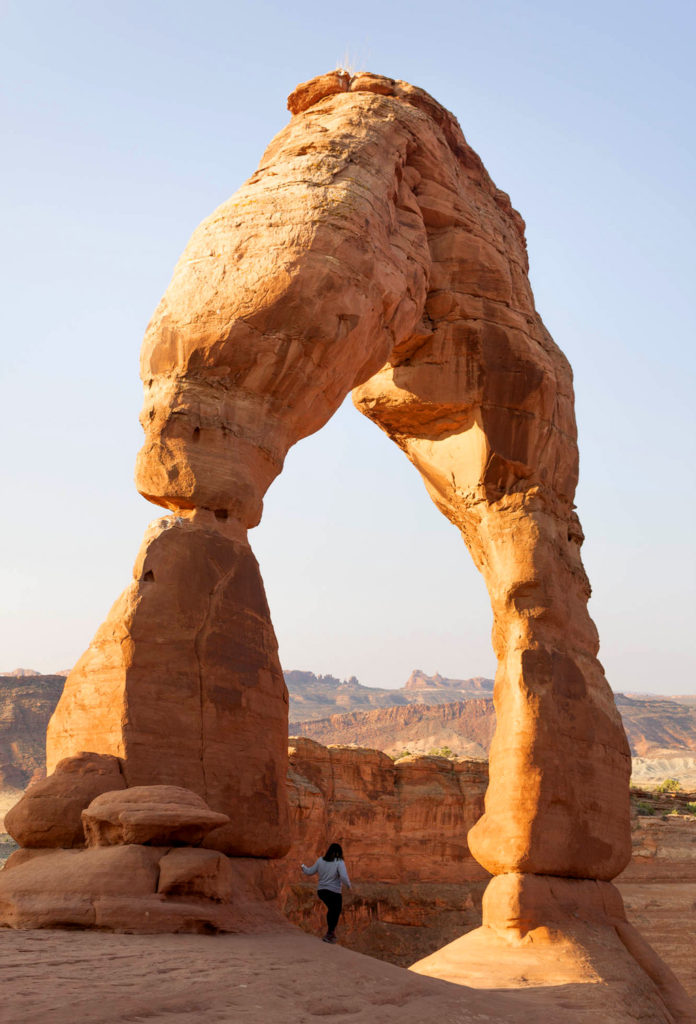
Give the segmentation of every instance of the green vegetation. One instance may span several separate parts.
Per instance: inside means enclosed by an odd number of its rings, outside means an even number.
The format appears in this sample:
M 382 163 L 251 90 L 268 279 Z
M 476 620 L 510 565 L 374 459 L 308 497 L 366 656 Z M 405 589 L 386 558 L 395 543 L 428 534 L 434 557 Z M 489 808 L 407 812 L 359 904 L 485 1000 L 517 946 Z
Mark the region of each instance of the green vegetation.
M 400 759 L 404 757 L 411 756 L 412 752 L 407 749 L 405 749 L 398 753 L 391 756 L 392 760 L 396 760 Z
M 686 805 L 687 812 L 693 815 L 696 815 L 696 802 L 688 802 Z
M 676 779 L 672 778 L 668 778 L 655 788 L 655 793 L 659 794 L 678 793 L 681 789 L 681 783 Z
M 428 751 L 428 756 L 437 756 L 447 758 L 453 758 L 457 756 L 448 746 L 444 746 L 440 748 L 434 748 Z
M 636 809 L 639 815 L 648 816 L 653 816 L 656 812 L 655 807 L 651 804 L 645 801 L 641 801 L 636 804 Z

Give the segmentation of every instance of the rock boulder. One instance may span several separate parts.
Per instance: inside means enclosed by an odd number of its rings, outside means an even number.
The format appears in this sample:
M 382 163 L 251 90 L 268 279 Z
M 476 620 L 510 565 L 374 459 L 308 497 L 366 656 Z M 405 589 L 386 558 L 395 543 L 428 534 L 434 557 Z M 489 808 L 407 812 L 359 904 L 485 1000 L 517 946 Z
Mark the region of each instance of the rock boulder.
M 132 787 L 114 792 L 107 792 L 96 798 L 81 814 L 87 845 L 91 847 L 103 847 L 136 844 L 155 846 L 178 845 L 197 845 L 212 831 L 229 823 L 228 816 L 211 811 L 202 798 L 189 790 L 172 786 Z
M 5 830 L 23 847 L 58 847 L 69 848 L 85 846 L 85 841 L 81 813 L 97 796 L 106 792 L 123 790 L 126 786 L 119 759 L 114 756 L 83 752 L 59 762 L 51 776 L 32 785 L 13 808 L 5 816 Z

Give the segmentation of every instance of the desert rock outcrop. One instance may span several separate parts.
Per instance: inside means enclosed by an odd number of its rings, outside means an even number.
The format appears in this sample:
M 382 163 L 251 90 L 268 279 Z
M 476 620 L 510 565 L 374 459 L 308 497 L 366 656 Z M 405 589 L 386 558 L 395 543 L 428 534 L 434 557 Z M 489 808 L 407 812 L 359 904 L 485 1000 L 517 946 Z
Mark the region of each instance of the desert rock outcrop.
M 286 745 L 287 698 L 261 578 L 246 535 L 260 520 L 264 496 L 291 446 L 323 426 L 351 391 L 356 407 L 388 434 L 418 470 L 434 503 L 460 532 L 487 585 L 493 612 L 493 645 L 498 661 L 494 696 L 497 716 L 485 813 L 469 833 L 469 846 L 481 865 L 495 875 L 483 925 L 505 945 L 554 920 L 559 887 L 547 882 L 545 900 L 525 902 L 524 928 L 508 926 L 540 875 L 575 880 L 587 893 L 616 876 L 630 859 L 629 796 L 630 750 L 598 657 L 598 635 L 587 610 L 590 587 L 579 556 L 583 534 L 573 506 L 578 463 L 571 369 L 537 314 L 527 274 L 524 223 L 468 145 L 455 118 L 422 90 L 381 76 L 335 72 L 300 85 L 287 101 L 293 118 L 270 144 L 255 175 L 195 230 L 146 333 L 141 354 L 144 443 L 136 465 L 139 493 L 170 512 L 147 532 L 131 583 L 70 675 L 48 731 L 48 764 L 88 748 L 120 757 L 128 786 L 177 785 L 192 789 L 231 821 L 217 848 L 240 856 L 277 857 L 287 849 Z
M 288 102 L 294 118 L 272 142 L 254 176 L 195 231 L 145 335 L 141 357 L 144 441 L 135 476 L 141 494 L 172 512 L 147 534 L 132 583 L 71 675 L 49 729 L 49 769 L 59 756 L 94 747 L 124 758 L 128 784 L 180 784 L 199 792 L 216 811 L 232 812 L 233 789 L 251 791 L 228 852 L 280 853 L 286 814 L 283 791 L 285 691 L 261 580 L 245 535 L 260 519 L 264 495 L 293 444 L 322 427 L 352 389 L 357 407 L 386 431 L 418 469 L 435 504 L 459 529 L 487 583 L 494 614 L 497 728 L 485 814 L 472 832 L 472 849 L 488 870 L 611 879 L 630 856 L 628 805 L 629 751 L 612 696 L 597 658 L 598 638 L 586 608 L 590 589 L 578 554 L 583 535 L 573 506 L 578 461 L 570 367 L 540 321 L 529 286 L 523 222 L 467 144 L 454 117 L 421 90 L 377 75 L 332 73 L 298 87 Z M 265 742 L 244 766 L 235 755 L 253 723 Z M 86 714 L 81 694 L 99 680 L 98 709 Z M 177 760 L 160 756 L 165 737 L 185 740 Z
M 260 926 L 283 927 L 284 920 L 272 900 L 277 896 L 278 885 L 264 860 L 231 859 L 219 852 L 193 845 L 202 842 L 211 831 L 225 826 L 230 819 L 209 809 L 197 794 L 178 787 L 152 786 L 100 792 L 81 815 L 85 833 L 79 843 L 73 833 L 75 808 L 69 804 L 69 827 L 62 832 L 57 828 L 40 837 L 44 845 L 34 848 L 24 846 L 10 856 L 0 874 L 0 924 L 15 928 L 89 927 L 135 933 L 246 931 Z M 75 795 L 86 792 L 78 771 L 61 771 L 53 788 L 60 792 L 63 778 L 75 779 Z M 48 806 L 52 815 L 58 805 L 55 799 Z M 53 783 L 57 776 L 49 776 L 45 783 Z
M 126 784 L 121 771 L 120 761 L 115 757 L 84 752 L 59 762 L 52 775 L 33 784 L 9 812 L 5 816 L 5 829 L 23 848 L 69 848 L 85 846 L 85 839 L 81 816 L 84 809 L 101 794 L 125 789 Z
M 200 796 L 184 788 L 171 786 L 154 786 L 150 787 L 134 787 L 116 792 L 105 792 L 94 799 L 82 813 L 82 822 L 87 846 L 91 847 L 136 844 L 161 846 L 172 844 L 196 846 L 211 832 L 228 824 L 229 817 L 210 810 Z

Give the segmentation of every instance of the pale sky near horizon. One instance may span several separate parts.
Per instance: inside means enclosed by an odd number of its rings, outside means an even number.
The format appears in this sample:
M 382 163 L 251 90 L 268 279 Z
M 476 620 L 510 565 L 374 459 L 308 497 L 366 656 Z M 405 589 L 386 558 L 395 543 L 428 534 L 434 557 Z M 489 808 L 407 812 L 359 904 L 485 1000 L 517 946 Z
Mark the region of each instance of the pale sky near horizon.
M 341 8 L 298 2 L 31 2 L 0 2 L 0 64 L 6 144 L 0 196 L 8 241 L 3 248 L 3 400 L 5 445 L 4 498 L 0 506 L 0 672 L 22 666 L 48 672 L 74 664 L 128 579 L 144 528 L 159 512 L 136 494 L 131 478 L 140 442 L 138 352 L 144 329 L 192 229 L 252 173 L 271 137 L 287 123 L 286 96 L 298 82 L 342 64 L 408 80 L 426 89 L 457 116 L 467 138 L 526 221 L 532 283 L 539 313 L 574 367 L 581 461 L 577 506 L 586 536 L 583 555 L 594 590 L 589 609 L 600 629 L 601 658 L 613 689 L 684 693 L 696 690 L 694 517 L 695 499 L 694 344 L 695 8 L 692 3 L 600 2 L 354 2 Z M 389 686 L 401 686 L 413 668 L 459 677 L 494 674 L 488 595 L 459 536 L 432 506 L 415 471 L 387 438 L 347 403 L 324 430 L 294 448 L 268 495 L 263 523 L 250 537 L 265 581 L 283 666 Z

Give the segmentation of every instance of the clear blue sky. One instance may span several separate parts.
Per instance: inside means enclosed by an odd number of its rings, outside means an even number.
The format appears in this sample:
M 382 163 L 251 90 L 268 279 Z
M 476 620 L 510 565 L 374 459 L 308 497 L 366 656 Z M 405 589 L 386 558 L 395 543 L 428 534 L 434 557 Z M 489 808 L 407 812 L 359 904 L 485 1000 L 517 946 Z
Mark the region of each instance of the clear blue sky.
M 0 3 L 5 151 L 0 192 L 7 238 L 3 251 L 3 470 L 0 671 L 22 666 L 47 671 L 71 666 L 129 578 L 144 526 L 158 512 L 135 493 L 131 471 L 140 444 L 138 354 L 141 335 L 193 227 L 252 173 L 269 139 L 287 123 L 286 97 L 296 83 L 341 64 L 402 78 L 425 88 L 456 114 L 470 143 L 527 221 L 532 283 L 541 315 L 574 366 L 582 462 L 578 507 L 587 538 L 583 554 L 595 592 L 590 607 L 602 637 L 601 657 L 613 688 L 692 693 L 695 688 L 694 424 L 694 59 L 696 8 L 692 2 L 395 2 L 324 5 L 306 2 L 24 2 Z M 484 588 L 456 531 L 433 509 L 413 468 L 378 430 L 347 405 L 324 430 L 291 451 L 283 476 L 270 488 L 263 525 L 251 534 L 267 587 L 284 666 L 358 677 L 367 684 L 400 686 L 413 667 L 455 676 L 493 675 L 489 606 Z

